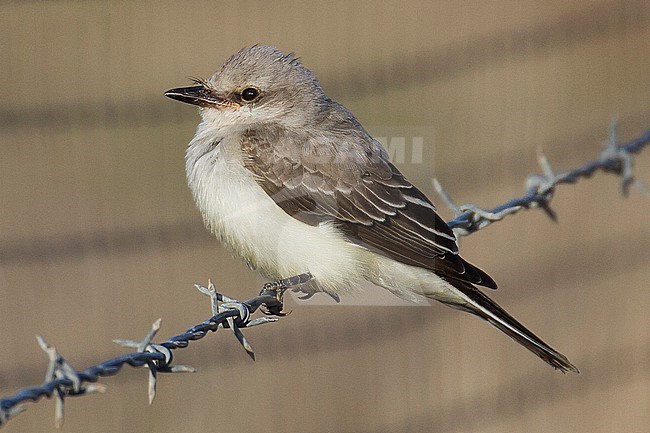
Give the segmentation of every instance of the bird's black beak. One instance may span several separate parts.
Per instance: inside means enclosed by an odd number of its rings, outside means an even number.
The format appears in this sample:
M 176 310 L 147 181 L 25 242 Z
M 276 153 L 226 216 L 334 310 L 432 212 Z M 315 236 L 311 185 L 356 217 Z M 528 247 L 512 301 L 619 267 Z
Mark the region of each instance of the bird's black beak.
M 217 95 L 215 91 L 203 85 L 177 88 L 166 91 L 164 95 L 172 99 L 206 108 L 221 108 L 227 106 L 238 105 L 225 98 Z

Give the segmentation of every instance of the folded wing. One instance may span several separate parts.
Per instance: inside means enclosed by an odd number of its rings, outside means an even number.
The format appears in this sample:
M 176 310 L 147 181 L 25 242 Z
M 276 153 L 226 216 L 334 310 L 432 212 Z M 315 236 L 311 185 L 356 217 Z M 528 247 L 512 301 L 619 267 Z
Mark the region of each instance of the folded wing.
M 315 225 L 329 221 L 340 227 L 350 240 L 378 253 L 403 263 L 428 269 L 443 277 L 493 288 L 497 285 L 486 273 L 462 259 L 458 254 L 456 239 L 452 231 L 437 214 L 433 205 L 426 196 L 410 183 L 386 157 L 383 151 L 376 142 L 362 140 L 352 143 L 315 143 L 308 137 L 273 137 L 251 130 L 244 134 L 242 144 L 246 168 L 252 172 L 259 185 L 286 213 L 307 224 Z M 272 139 L 289 141 L 292 146 L 271 146 Z

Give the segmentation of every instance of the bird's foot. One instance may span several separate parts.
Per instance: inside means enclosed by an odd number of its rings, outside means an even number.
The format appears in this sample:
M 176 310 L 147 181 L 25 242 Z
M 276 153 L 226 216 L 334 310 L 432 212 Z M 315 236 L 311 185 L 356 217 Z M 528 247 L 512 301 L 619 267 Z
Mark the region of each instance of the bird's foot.
M 283 311 L 283 298 L 284 294 L 287 290 L 292 289 L 311 280 L 313 276 L 309 273 L 305 273 L 299 275 L 267 283 L 263 287 L 260 293 L 260 296 L 267 297 L 269 298 L 264 304 L 261 309 L 263 313 L 267 315 L 285 316 L 289 313 Z

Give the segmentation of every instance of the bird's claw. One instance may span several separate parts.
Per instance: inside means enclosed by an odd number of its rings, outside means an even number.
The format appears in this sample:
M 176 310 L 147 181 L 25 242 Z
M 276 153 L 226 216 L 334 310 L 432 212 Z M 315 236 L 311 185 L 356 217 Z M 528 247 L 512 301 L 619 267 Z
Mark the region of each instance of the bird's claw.
M 286 291 L 309 281 L 313 278 L 310 273 L 307 273 L 267 283 L 264 284 L 259 296 L 267 296 L 271 298 L 260 307 L 264 314 L 269 315 L 280 316 L 280 317 L 288 315 L 290 312 L 283 311 L 283 298 Z
M 273 285 L 276 283 L 266 283 L 260 293 L 260 296 L 270 296 L 271 298 L 259 307 L 263 314 L 284 317 L 289 313 L 283 312 L 283 296 L 287 289 Z

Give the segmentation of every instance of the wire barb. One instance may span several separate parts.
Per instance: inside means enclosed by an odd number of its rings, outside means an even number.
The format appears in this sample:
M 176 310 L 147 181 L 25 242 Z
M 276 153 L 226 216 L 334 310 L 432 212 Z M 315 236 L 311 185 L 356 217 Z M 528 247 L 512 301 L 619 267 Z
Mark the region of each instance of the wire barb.
M 48 367 L 45 376 L 45 384 L 61 381 L 61 383 L 54 386 L 55 400 L 55 426 L 58 430 L 62 427 L 64 419 L 65 397 L 70 396 L 78 396 L 98 392 L 105 392 L 106 386 L 99 384 L 84 384 L 78 374 L 56 349 L 54 346 L 49 345 L 42 336 L 36 335 L 37 341 L 42 350 L 46 353 L 49 359 Z M 0 427 L 7 418 L 4 410 L 0 414 Z M 24 406 L 20 406 L 22 409 L 13 410 L 11 417 L 25 410 Z
M 148 379 L 148 394 L 149 404 L 152 404 L 156 396 L 157 382 L 157 372 L 193 372 L 197 371 L 191 366 L 183 365 L 171 366 L 173 358 L 171 350 L 164 346 L 151 343 L 153 339 L 160 329 L 162 319 L 158 318 L 152 325 L 152 328 L 145 337 L 141 340 L 115 339 L 114 342 L 124 347 L 135 348 L 137 353 L 159 353 L 163 355 L 163 359 L 146 361 L 146 364 L 149 370 Z

